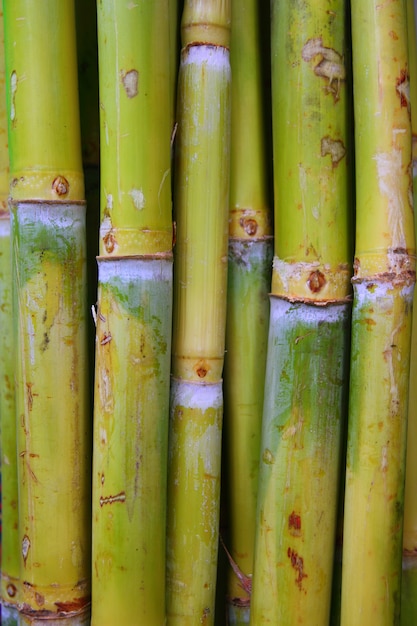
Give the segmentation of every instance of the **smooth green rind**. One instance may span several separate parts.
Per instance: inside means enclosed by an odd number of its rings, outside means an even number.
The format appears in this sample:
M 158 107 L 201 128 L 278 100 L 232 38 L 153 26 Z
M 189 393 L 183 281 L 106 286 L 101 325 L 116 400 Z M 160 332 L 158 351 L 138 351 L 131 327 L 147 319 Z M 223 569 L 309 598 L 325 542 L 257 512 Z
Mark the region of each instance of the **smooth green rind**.
M 76 613 L 87 614 L 90 597 L 90 433 L 88 419 L 87 356 L 86 352 L 85 251 L 85 206 L 79 205 L 24 203 L 12 205 L 12 221 L 15 295 L 17 336 L 16 399 L 19 493 L 20 570 L 24 583 L 19 601 L 21 611 L 35 619 L 57 616 L 71 619 Z
M 16 434 L 14 364 L 13 320 L 12 313 L 12 261 L 11 250 L 10 221 L 7 213 L 6 217 L 0 217 L 0 327 L 1 331 L 0 340 L 0 409 L 1 439 L 2 516 L 1 557 L 1 594 L 2 612 L 10 613 L 9 624 L 16 624 L 12 620 L 16 618 L 12 607 L 17 605 L 19 592 L 20 564 L 20 552 L 18 526 L 19 519 L 18 510 L 18 491 L 17 468 Z
M 84 187 L 81 164 L 81 151 L 79 131 L 79 119 L 74 6 L 72 0 L 46 0 L 41 3 L 35 3 L 30 0 L 4 0 L 3 5 L 4 10 L 7 101 L 8 111 L 11 193 L 15 200 L 29 199 L 78 201 L 83 199 Z
M 330 607 L 338 492 L 341 437 L 346 398 L 345 375 L 350 305 L 345 303 L 322 307 L 301 303 L 291 303 L 281 298 L 271 298 L 270 332 L 265 384 L 266 389 L 262 431 L 253 591 L 251 601 L 251 624 L 310 624 L 313 615 L 315 624 L 328 624 Z
M 101 204 L 100 255 L 117 256 L 170 253 L 172 246 L 171 185 L 170 143 L 172 129 L 170 63 L 169 49 L 170 33 L 168 0 L 160 2 L 123 3 L 107 0 L 98 4 L 101 152 Z
M 93 476 L 93 546 L 92 625 L 110 626 L 116 623 L 161 626 L 165 625 L 165 540 L 167 448 L 169 405 L 169 380 L 171 333 L 172 259 L 99 259 L 99 282 L 96 341 L 96 362 Z
M 340 0 L 289 3 L 279 0 L 272 3 L 272 37 L 271 42 L 272 74 L 273 127 L 275 218 L 274 226 L 276 256 L 272 284 L 272 294 L 296 298 L 305 298 L 326 301 L 347 297 L 350 292 L 351 236 L 349 169 L 351 165 L 348 119 L 349 119 L 346 65 L 348 58 L 346 52 L 346 3 Z
M 403 500 L 405 448 L 407 421 L 407 405 L 403 399 L 407 398 L 409 365 L 408 355 L 410 338 L 413 285 L 393 285 L 386 281 L 378 285 L 372 280 L 355 284 L 355 305 L 353 309 L 349 429 L 348 433 L 342 585 L 342 610 L 341 623 L 345 626 L 355 626 L 368 623 L 372 620 L 382 626 L 398 623 L 400 613 Z
M 182 52 L 179 80 L 178 131 L 176 141 L 175 217 L 177 225 L 176 245 L 174 251 L 175 259 L 173 359 L 173 376 L 200 382 L 218 382 L 222 374 L 224 354 L 226 310 L 229 181 L 230 101 L 230 74 L 229 53 L 227 48 L 205 45 L 186 47 Z
M 414 626 L 416 622 L 417 608 L 417 596 L 416 592 L 417 584 L 417 566 L 415 554 L 408 556 L 403 556 L 401 591 L 401 618 L 400 622 L 402 626 Z
M 214 615 L 218 546 L 222 416 L 222 383 L 209 384 L 190 382 L 173 379 L 171 389 L 171 406 L 167 544 L 167 626 L 194 626 L 197 622 L 211 626 L 214 622 Z
M 272 238 L 261 240 L 230 240 L 229 247 L 228 292 L 228 310 L 226 332 L 226 349 L 224 375 L 225 433 L 227 466 L 225 470 L 228 510 L 228 538 L 227 545 L 233 559 L 246 576 L 251 576 L 253 569 L 253 555 L 260 442 L 269 315 L 269 304 L 268 291 L 270 286 L 273 249 Z M 248 598 L 234 572 L 229 569 L 228 603 L 239 605 L 239 599 Z M 245 618 L 249 624 L 249 606 L 243 607 L 230 608 L 230 624 L 240 623 L 231 620 L 238 614 L 247 614 Z

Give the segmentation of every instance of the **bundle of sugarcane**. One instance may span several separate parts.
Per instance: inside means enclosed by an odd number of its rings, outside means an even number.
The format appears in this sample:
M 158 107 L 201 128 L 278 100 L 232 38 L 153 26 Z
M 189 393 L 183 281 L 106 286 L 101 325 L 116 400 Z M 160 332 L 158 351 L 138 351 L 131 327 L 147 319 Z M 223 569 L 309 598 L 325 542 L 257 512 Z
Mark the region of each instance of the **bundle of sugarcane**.
M 341 622 L 343 626 L 367 624 L 372 621 L 380 626 L 399 623 L 405 457 L 412 300 L 415 277 L 415 253 L 412 197 L 411 136 L 406 10 L 405 0 L 387 4 L 374 1 L 352 0 L 352 33 L 355 134 L 357 212 L 350 394 L 344 525 Z
M 0 371 L 0 423 L 1 475 L 2 479 L 0 528 L 1 534 L 1 620 L 3 625 L 10 626 L 18 623 L 17 605 L 19 592 L 19 551 L 18 518 L 18 497 L 14 381 L 12 295 L 12 267 L 10 229 L 10 218 L 8 204 L 8 180 L 9 176 L 5 84 L 3 18 L 1 14 L 0 19 L 0 200 Z
M 70 0 L 35 2 L 28 0 L 4 0 L 4 16 L 13 254 L 13 276 L 15 319 L 17 441 L 19 493 L 19 541 L 21 592 L 19 597 L 20 623 L 35 624 L 56 619 L 69 624 L 84 624 L 89 622 L 90 576 L 90 452 L 86 340 L 85 255 L 85 211 L 79 130 L 74 7 Z
M 414 626 L 417 622 L 417 499 L 416 495 L 417 465 L 416 451 L 417 443 L 417 386 L 412 382 L 416 380 L 417 372 L 417 309 L 414 292 L 410 363 L 407 440 L 407 446 L 404 503 L 403 546 L 402 581 L 401 586 L 401 626 Z M 412 131 L 413 204 L 415 213 L 417 195 L 417 54 L 414 0 L 407 0 L 407 20 L 410 82 L 410 96 Z M 417 222 L 415 218 L 415 230 L 417 226 Z
M 170 440 L 168 487 L 167 570 L 167 625 L 189 626 L 196 623 L 213 624 L 218 544 L 222 410 L 222 373 L 224 356 L 226 307 L 230 118 L 230 73 L 229 52 L 230 0 L 186 0 L 182 18 L 182 49 L 179 73 L 176 147 L 174 208 L 177 227 L 175 254 L 173 343 Z
M 93 474 L 92 624 L 103 626 L 119 623 L 162 626 L 165 622 L 165 540 L 166 488 L 172 309 L 172 233 L 170 164 L 172 111 L 170 71 L 168 2 L 121 3 L 116 0 L 103 0 L 98 6 L 101 155 L 101 217 L 98 265 L 98 295 L 96 341 Z
M 273 245 L 269 195 L 267 135 L 269 124 L 265 79 L 269 65 L 262 48 L 261 36 L 269 25 L 265 18 L 265 2 L 259 3 L 255 0 L 235 0 L 232 4 L 231 51 L 232 90 L 229 246 L 226 348 L 224 373 L 225 435 L 226 443 L 225 470 L 227 533 L 231 564 L 228 570 L 228 619 L 230 624 L 247 624 L 249 620 L 250 598 L 250 578 L 252 574 L 260 440 L 269 313 L 269 291 L 271 278 Z
M 350 243 L 351 203 L 350 199 L 348 99 L 346 85 L 346 3 L 342 0 L 290 3 L 279 0 L 272 3 L 272 103 L 275 209 L 275 247 L 261 448 L 253 588 L 250 624 L 329 624 L 343 417 L 346 402 L 351 248 Z

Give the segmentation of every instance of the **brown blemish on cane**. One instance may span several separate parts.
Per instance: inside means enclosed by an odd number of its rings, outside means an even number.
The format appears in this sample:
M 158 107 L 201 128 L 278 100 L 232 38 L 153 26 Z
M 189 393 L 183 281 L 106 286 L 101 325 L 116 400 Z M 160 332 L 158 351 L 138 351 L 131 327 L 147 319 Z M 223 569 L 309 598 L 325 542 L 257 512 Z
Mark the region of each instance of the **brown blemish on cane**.
M 410 92 L 409 75 L 407 69 L 401 69 L 400 74 L 396 80 L 396 91 L 400 99 L 400 103 L 402 108 L 407 108 L 409 114 L 411 110 L 410 99 Z
M 307 281 L 307 285 L 312 293 L 316 293 L 320 292 L 326 283 L 326 280 L 324 274 L 318 270 L 314 270 L 316 271 L 311 272 Z
M 103 238 L 103 242 L 107 253 L 111 254 L 114 250 L 116 245 L 116 239 L 112 231 L 109 231 Z
M 14 584 L 10 583 L 9 582 L 6 589 L 8 596 L 12 598 L 16 596 L 17 590 Z
M 54 604 L 57 606 L 58 610 L 67 613 L 76 612 L 81 610 L 85 607 L 90 603 L 90 596 L 85 597 L 77 598 L 71 601 L 63 602 L 55 602 Z
M 45 597 L 41 594 L 39 592 L 35 592 L 35 600 L 37 605 L 41 607 L 42 606 L 44 605 L 45 601 Z
M 200 619 L 201 624 L 207 624 L 210 614 L 210 609 L 209 607 L 205 607 L 203 610 L 202 616 L 201 621 Z
M 292 511 L 288 518 L 288 525 L 290 534 L 294 536 L 300 536 L 301 534 L 301 516 L 299 515 L 294 511 Z
M 324 156 L 330 155 L 332 163 L 332 167 L 335 168 L 343 158 L 345 156 L 346 152 L 345 146 L 341 140 L 335 140 L 328 136 L 324 136 L 321 141 L 321 156 L 326 157 Z
M 70 185 L 68 181 L 65 177 L 61 176 L 58 176 L 53 180 L 52 185 L 52 189 L 59 197 L 64 196 L 68 194 Z
M 107 504 L 112 504 L 116 502 L 120 502 L 122 503 L 126 501 L 126 495 L 124 491 L 123 491 L 118 494 L 105 497 L 100 497 L 100 505 L 101 507 Z
M 241 218 L 239 221 L 240 226 L 241 226 L 246 233 L 246 234 L 250 236 L 254 236 L 256 233 L 258 229 L 258 224 L 256 220 L 252 218 Z
M 392 30 L 390 31 L 389 31 L 388 35 L 395 41 L 397 41 L 399 38 L 396 32 Z
M 327 83 L 325 89 L 326 93 L 330 93 L 333 97 L 335 103 L 339 100 L 340 88 L 341 83 L 345 80 L 346 74 L 343 56 L 333 49 L 323 46 L 322 37 L 309 39 L 304 45 L 302 51 L 302 57 L 305 62 L 310 62 L 318 56 L 318 61 L 313 63 L 313 70 L 316 75 L 325 79 Z
M 138 81 L 139 75 L 137 70 L 132 69 L 125 72 L 121 70 L 121 78 L 124 89 L 127 95 L 130 99 L 135 97 L 138 93 Z
M 31 544 L 29 537 L 25 534 L 22 541 L 22 554 L 25 567 L 26 567 L 26 563 L 29 551 Z
M 304 561 L 302 557 L 298 555 L 296 551 L 289 547 L 287 553 L 288 557 L 291 561 L 291 565 L 297 573 L 297 577 L 296 577 L 295 581 L 300 590 L 302 590 L 302 579 L 309 577 L 304 572 Z
M 103 334 L 103 336 L 100 342 L 100 345 L 105 345 L 111 342 L 112 338 L 112 336 L 110 332 L 106 333 L 105 331 Z
M 206 360 L 202 359 L 202 360 L 198 361 L 194 369 L 196 373 L 199 378 L 205 378 L 210 369 L 210 368 Z
M 32 391 L 33 383 L 27 382 L 29 383 L 26 383 L 27 394 L 27 398 L 28 410 L 31 411 L 32 411 L 33 405 L 33 395 Z

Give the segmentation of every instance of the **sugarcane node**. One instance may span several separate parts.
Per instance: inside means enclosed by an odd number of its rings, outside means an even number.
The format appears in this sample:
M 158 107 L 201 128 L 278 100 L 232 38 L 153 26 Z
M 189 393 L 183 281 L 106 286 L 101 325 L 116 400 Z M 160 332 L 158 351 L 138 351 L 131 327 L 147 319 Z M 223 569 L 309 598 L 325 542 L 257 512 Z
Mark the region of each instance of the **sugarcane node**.
M 342 141 L 338 139 L 333 139 L 329 136 L 324 136 L 321 141 L 321 156 L 326 157 L 328 154 L 331 158 L 332 166 L 333 169 L 337 167 L 339 163 L 344 157 L 346 153 L 345 147 Z
M 409 74 L 407 69 L 400 69 L 400 75 L 396 79 L 396 92 L 400 99 L 401 108 L 407 108 L 409 115 L 411 114 L 410 95 L 410 91 Z
M 311 272 L 307 281 L 307 285 L 312 293 L 317 293 L 321 291 L 326 283 L 325 275 L 319 270 L 314 270 L 316 271 Z
M 8 596 L 12 598 L 16 596 L 17 590 L 14 584 L 10 583 L 9 583 L 6 588 L 6 589 Z
M 121 71 L 121 78 L 124 89 L 129 99 L 134 98 L 138 93 L 139 72 L 135 69 L 132 69 L 127 71 Z
M 64 177 L 59 175 L 53 180 L 52 185 L 52 190 L 59 196 L 64 196 L 68 194 L 70 185 L 69 184 L 68 180 Z
M 258 224 L 256 220 L 252 218 L 241 218 L 239 222 L 241 226 L 246 233 L 246 234 L 250 236 L 254 236 L 257 232 L 258 228 Z

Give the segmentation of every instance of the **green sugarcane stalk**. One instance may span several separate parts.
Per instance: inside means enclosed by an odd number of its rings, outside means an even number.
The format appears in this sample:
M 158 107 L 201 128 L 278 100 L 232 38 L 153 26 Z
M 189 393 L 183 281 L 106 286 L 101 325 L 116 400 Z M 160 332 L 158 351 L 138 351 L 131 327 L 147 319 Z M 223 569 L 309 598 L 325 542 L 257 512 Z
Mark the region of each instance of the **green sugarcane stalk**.
M 165 623 L 165 543 L 166 489 L 172 310 L 172 233 L 170 164 L 172 112 L 171 100 L 168 2 L 124 3 L 108 0 L 98 4 L 98 19 L 101 145 L 101 211 L 96 346 L 93 475 L 92 625 L 111 626 L 116 623 L 161 626 Z
M 213 624 L 214 614 L 219 526 L 221 436 L 223 404 L 221 379 L 224 359 L 226 304 L 230 137 L 230 73 L 229 52 L 230 2 L 226 0 L 190 0 L 185 2 L 182 20 L 182 50 L 179 74 L 175 173 L 175 216 L 177 227 L 175 254 L 173 342 L 170 440 L 168 488 L 167 565 L 167 625 L 190 626 L 196 623 Z
M 85 255 L 85 211 L 79 130 L 74 7 L 71 1 L 34 3 L 27 0 L 4 0 L 4 16 L 12 226 L 16 367 L 16 400 L 19 497 L 19 549 L 21 588 L 19 599 L 20 623 L 40 624 L 46 620 L 77 625 L 89 623 L 90 579 L 90 450 L 86 340 Z
M 382 626 L 400 622 L 403 507 L 412 301 L 415 277 L 415 247 L 412 192 L 412 167 L 406 3 L 399 1 L 389 4 L 352 0 L 353 77 L 355 101 L 356 179 L 357 212 L 350 396 L 345 502 L 341 626 L 368 624 L 370 620 Z
M 232 568 L 228 568 L 227 602 L 228 606 L 228 624 L 249 624 L 250 594 L 247 590 L 252 574 L 260 441 L 269 314 L 269 292 L 271 277 L 273 246 L 268 180 L 266 133 L 268 126 L 265 116 L 266 100 L 263 82 L 266 59 L 261 55 L 261 6 L 254 0 L 232 2 L 231 54 L 232 86 L 231 141 L 231 166 L 227 319 L 224 385 L 226 452 L 226 483 L 228 510 L 228 543 Z
M 402 578 L 401 587 L 401 626 L 411 626 L 417 622 L 417 507 L 416 488 L 417 472 L 416 457 L 417 435 L 417 388 L 414 383 L 417 375 L 417 308 L 414 295 L 411 342 L 408 413 L 406 466 L 404 502 L 403 545 Z M 416 214 L 417 184 L 417 55 L 415 15 L 415 7 L 414 0 L 407 0 L 407 21 L 409 60 L 411 117 L 412 129 L 413 200 L 414 212 Z M 415 231 L 417 227 L 417 221 L 415 220 Z
M 343 421 L 345 413 L 348 343 L 351 246 L 350 241 L 350 172 L 348 95 L 346 84 L 346 6 L 344 1 L 289 3 L 278 0 L 272 4 L 272 83 L 275 214 L 275 256 L 273 266 L 271 306 L 261 447 L 253 587 L 250 624 L 329 624 Z
M 2 485 L 1 498 L 1 582 L 0 586 L 1 606 L 1 622 L 7 626 L 13 626 L 18 623 L 17 605 L 20 585 L 19 579 L 20 573 L 18 519 L 18 493 L 15 410 L 12 294 L 12 265 L 9 209 L 8 204 L 9 161 L 8 154 L 6 102 L 3 15 L 0 16 L 0 43 L 1 47 L 0 62 L 0 304 L 0 384 L 0 414 L 1 454 L 0 461 Z

